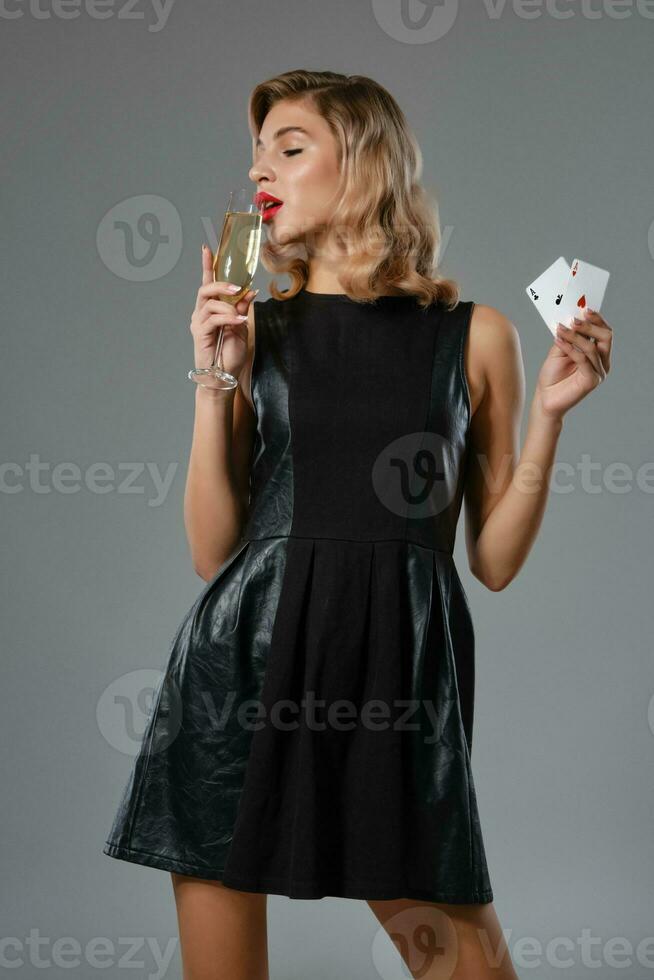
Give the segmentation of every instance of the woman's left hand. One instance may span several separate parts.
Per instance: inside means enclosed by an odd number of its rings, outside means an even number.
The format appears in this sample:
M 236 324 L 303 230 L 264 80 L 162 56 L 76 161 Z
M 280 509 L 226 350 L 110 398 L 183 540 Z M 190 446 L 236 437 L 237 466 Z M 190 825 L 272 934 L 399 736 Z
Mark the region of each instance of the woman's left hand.
M 549 417 L 562 418 L 566 412 L 597 387 L 609 374 L 613 331 L 599 313 L 587 309 L 580 319 L 574 318 L 572 328 L 558 323 L 556 339 L 539 373 L 536 389 L 542 409 Z

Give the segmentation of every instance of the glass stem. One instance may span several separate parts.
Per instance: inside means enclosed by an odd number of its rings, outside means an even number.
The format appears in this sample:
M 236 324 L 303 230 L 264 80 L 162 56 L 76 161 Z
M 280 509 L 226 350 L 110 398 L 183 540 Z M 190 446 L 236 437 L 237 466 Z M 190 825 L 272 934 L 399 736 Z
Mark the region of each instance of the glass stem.
M 221 370 L 223 369 L 221 361 L 222 353 L 222 345 L 224 330 L 224 326 L 221 326 L 218 337 L 218 339 L 212 363 L 212 369 L 217 367 Z
M 224 326 L 221 326 L 219 332 L 215 351 L 212 366 L 212 368 L 218 367 L 221 371 L 223 370 L 222 359 L 222 351 L 224 330 Z M 236 299 L 230 296 L 223 299 L 235 308 Z

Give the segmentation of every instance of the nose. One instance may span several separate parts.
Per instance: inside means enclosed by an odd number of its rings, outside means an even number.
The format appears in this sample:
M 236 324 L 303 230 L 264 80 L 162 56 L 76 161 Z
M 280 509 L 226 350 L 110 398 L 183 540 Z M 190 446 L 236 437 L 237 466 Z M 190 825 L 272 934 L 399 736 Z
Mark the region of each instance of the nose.
M 254 183 L 258 184 L 262 177 L 269 175 L 269 171 L 261 165 L 259 161 L 252 165 L 249 171 L 249 177 Z
M 274 173 L 265 161 L 265 156 L 262 152 L 253 163 L 249 171 L 249 177 L 254 183 L 259 184 L 260 180 L 263 178 L 274 181 Z

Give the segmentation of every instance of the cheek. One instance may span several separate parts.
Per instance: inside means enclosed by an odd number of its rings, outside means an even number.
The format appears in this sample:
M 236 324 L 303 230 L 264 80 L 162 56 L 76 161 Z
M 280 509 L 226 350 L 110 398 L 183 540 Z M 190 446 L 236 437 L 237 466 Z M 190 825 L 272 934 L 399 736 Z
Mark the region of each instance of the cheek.
M 277 226 L 277 234 L 283 234 L 282 225 L 286 224 L 287 230 L 307 230 L 317 224 L 328 222 L 334 207 L 335 195 L 340 177 L 335 160 L 313 159 L 308 158 L 294 168 L 292 178 L 289 174 L 286 207 L 280 213 L 280 220 Z
M 295 174 L 297 183 L 298 196 L 303 198 L 310 193 L 317 204 L 331 198 L 338 183 L 339 175 L 335 162 L 330 160 L 319 160 L 315 159 L 306 161 L 299 167 Z
M 298 198 L 302 200 L 302 209 L 306 218 L 322 223 L 330 220 L 335 204 L 339 176 L 332 166 L 323 164 L 307 170 L 306 179 L 302 183 L 302 189 Z

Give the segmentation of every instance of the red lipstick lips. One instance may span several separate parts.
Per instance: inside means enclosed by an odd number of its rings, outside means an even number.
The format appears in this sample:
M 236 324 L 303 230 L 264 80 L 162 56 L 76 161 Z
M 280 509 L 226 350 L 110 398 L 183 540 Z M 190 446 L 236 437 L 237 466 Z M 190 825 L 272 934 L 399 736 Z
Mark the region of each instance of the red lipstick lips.
M 264 191 L 260 191 L 255 196 L 255 203 L 262 209 L 262 221 L 269 221 L 279 210 L 283 204 L 281 200 L 271 195 Z

